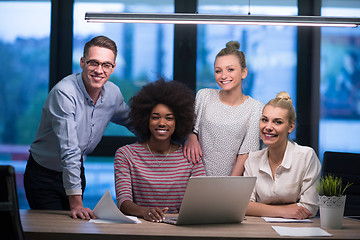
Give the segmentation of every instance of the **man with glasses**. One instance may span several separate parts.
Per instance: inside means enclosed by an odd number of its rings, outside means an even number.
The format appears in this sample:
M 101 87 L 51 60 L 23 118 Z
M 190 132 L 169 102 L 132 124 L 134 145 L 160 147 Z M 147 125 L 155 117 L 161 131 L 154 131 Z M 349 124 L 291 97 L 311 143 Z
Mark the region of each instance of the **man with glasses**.
M 90 219 L 95 217 L 92 210 L 83 207 L 82 196 L 85 186 L 85 180 L 83 164 L 87 155 L 92 152 L 101 139 L 107 125 L 111 121 L 129 128 L 129 121 L 128 117 L 129 109 L 118 87 L 114 84 L 108 81 L 116 66 L 115 60 L 117 55 L 117 48 L 115 42 L 104 36 L 97 36 L 85 44 L 83 56 L 80 61 L 82 73 L 73 74 L 66 77 L 53 87 L 49 94 L 43 107 L 40 124 L 35 139 L 30 147 L 30 154 L 24 176 L 24 185 L 28 202 L 31 209 L 71 210 L 72 218 Z

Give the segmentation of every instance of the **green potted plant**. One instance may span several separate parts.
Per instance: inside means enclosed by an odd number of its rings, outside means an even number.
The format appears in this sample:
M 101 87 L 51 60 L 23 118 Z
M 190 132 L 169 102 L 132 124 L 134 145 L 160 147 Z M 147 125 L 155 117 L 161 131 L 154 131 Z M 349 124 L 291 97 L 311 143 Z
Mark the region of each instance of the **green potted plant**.
M 332 174 L 327 174 L 321 178 L 319 183 L 316 188 L 319 195 L 320 219 L 321 227 L 328 228 L 342 228 L 342 221 L 343 217 L 346 198 L 345 190 L 354 183 L 347 183 L 344 187 L 342 182 L 342 178 L 336 176 Z

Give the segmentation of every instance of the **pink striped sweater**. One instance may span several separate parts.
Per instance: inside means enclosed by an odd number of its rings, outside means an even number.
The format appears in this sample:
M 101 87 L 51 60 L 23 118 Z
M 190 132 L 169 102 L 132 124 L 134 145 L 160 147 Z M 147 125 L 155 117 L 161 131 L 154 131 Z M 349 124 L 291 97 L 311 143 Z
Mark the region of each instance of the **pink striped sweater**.
M 115 171 L 115 183 L 117 203 L 119 209 L 124 200 L 129 200 L 141 206 L 152 207 L 157 207 L 161 208 L 168 207 L 169 209 L 168 213 L 176 213 L 179 211 L 188 180 L 192 176 L 198 176 L 205 175 L 204 167 L 201 160 L 196 164 L 189 163 L 183 155 L 183 146 L 181 146 L 175 151 L 167 156 L 161 154 L 151 153 L 139 143 L 136 143 L 120 147 L 116 152 L 114 165 Z

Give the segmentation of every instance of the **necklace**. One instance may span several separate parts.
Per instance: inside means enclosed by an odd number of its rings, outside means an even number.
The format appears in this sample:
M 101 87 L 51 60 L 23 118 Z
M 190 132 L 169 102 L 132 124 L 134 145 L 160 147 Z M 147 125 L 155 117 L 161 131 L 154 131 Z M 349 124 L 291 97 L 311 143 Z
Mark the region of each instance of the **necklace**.
M 158 166 L 160 166 L 160 162 L 159 161 L 155 156 L 151 150 L 147 142 L 146 145 L 149 151 L 153 157 L 154 157 L 158 164 Z M 171 145 L 170 143 L 170 147 L 168 152 L 165 157 L 165 158 L 168 157 L 169 154 L 171 149 Z

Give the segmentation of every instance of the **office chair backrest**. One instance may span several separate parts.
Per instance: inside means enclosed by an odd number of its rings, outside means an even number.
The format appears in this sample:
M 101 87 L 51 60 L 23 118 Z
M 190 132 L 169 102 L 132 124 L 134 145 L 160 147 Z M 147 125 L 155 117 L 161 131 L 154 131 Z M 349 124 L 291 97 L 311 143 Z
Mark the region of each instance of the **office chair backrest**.
M 15 171 L 14 167 L 7 165 L 0 165 L 0 238 L 5 240 L 9 239 L 14 240 L 20 240 L 24 239 L 23 231 L 20 219 L 18 201 L 16 188 Z
M 347 183 L 354 183 L 345 191 L 346 197 L 346 201 L 344 215 L 347 216 L 360 216 L 360 154 L 354 153 L 333 152 L 327 151 L 324 155 L 322 166 L 322 176 L 330 173 L 342 178 L 343 186 Z

